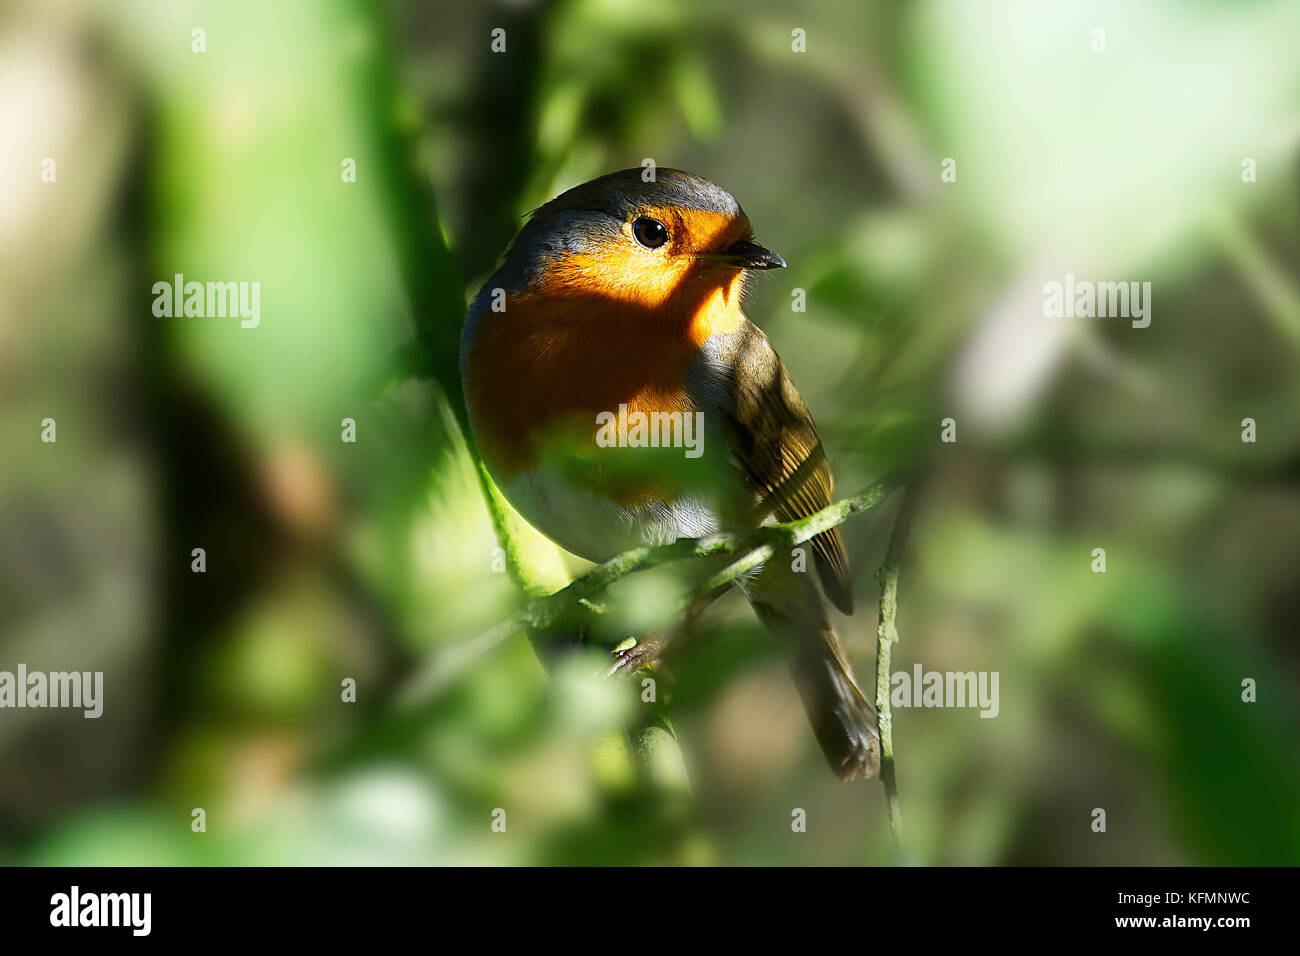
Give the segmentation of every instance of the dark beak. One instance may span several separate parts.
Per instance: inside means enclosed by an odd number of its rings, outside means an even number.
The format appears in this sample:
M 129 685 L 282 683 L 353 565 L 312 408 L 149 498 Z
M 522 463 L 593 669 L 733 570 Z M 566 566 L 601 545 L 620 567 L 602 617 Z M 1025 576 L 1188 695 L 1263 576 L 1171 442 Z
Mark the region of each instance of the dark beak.
M 782 257 L 768 249 L 751 241 L 743 240 L 731 244 L 720 254 L 708 257 L 712 260 L 739 268 L 761 270 L 780 268 L 785 268 L 787 264 Z

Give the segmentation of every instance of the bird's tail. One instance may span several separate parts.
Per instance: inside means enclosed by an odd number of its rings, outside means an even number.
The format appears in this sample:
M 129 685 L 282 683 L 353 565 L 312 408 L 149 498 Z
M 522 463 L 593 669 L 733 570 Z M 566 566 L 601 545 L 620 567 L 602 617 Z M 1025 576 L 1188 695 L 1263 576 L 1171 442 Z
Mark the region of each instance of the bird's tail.
M 771 562 L 745 590 L 763 625 L 784 638 L 790 646 L 790 667 L 798 692 L 817 740 L 832 770 L 847 781 L 859 775 L 868 780 L 879 771 L 880 747 L 874 710 L 857 684 L 838 637 L 827 618 L 825 607 L 815 585 L 807 575 L 793 572 Z

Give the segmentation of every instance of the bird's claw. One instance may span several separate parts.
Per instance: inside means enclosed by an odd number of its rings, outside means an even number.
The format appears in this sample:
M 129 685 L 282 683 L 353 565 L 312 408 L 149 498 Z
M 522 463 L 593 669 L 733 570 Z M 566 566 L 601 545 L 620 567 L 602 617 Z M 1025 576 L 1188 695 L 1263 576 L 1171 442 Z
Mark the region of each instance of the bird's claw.
M 652 667 L 658 658 L 662 648 L 662 642 L 656 639 L 647 639 L 639 643 L 625 642 L 613 650 L 613 662 L 605 674 L 606 678 L 618 675 L 630 676 L 643 667 Z

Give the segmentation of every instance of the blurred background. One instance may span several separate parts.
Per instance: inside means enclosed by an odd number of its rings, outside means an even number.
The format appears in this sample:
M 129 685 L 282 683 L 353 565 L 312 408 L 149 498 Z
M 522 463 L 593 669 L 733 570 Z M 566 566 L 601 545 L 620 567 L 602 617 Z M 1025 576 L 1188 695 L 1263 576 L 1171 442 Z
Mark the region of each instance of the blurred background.
M 902 574 L 895 670 L 998 671 L 1001 712 L 912 708 L 895 711 L 899 790 L 911 858 L 934 864 L 1292 864 L 1300 861 L 1300 155 L 1300 6 L 1285 0 L 1241 2 L 838 2 L 570 0 L 474 4 L 325 0 L 9 0 L 0 22 L 0 669 L 104 671 L 104 711 L 0 710 L 0 862 L 30 864 L 568 863 L 881 864 L 892 858 L 879 783 L 843 785 L 824 767 L 778 651 L 734 594 L 706 612 L 648 727 L 632 684 L 598 679 L 600 649 L 558 655 L 543 667 L 525 635 L 468 655 L 403 707 L 405 682 L 520 606 L 460 426 L 455 349 L 465 305 L 530 210 L 578 182 L 649 159 L 711 178 L 732 193 L 790 268 L 755 283 L 745 309 L 779 350 L 819 423 L 843 495 L 900 466 L 927 476 Z M 874 667 L 878 568 L 896 507 L 892 500 L 843 527 L 855 566 L 858 613 L 838 625 L 867 690 Z M 237 319 L 154 316 L 152 285 L 179 273 L 194 281 L 260 282 L 261 325 L 244 330 Z M 1151 321 L 1043 318 L 1043 283 L 1081 279 L 1152 282 Z M 601 635 L 613 641 L 663 626 L 681 576 L 642 575 L 621 585 Z M 531 554 L 553 585 L 585 566 L 534 539 Z M 940 442 L 942 419 L 955 420 L 957 442 Z

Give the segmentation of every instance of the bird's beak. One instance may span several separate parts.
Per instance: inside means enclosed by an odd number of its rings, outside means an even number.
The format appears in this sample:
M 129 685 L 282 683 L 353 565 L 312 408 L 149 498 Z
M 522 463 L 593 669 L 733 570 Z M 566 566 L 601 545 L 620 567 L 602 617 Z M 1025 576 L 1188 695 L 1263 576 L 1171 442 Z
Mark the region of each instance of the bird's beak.
M 786 262 L 781 256 L 758 244 L 747 240 L 741 240 L 732 244 L 720 253 L 702 257 L 711 261 L 737 268 L 762 270 L 786 267 Z

